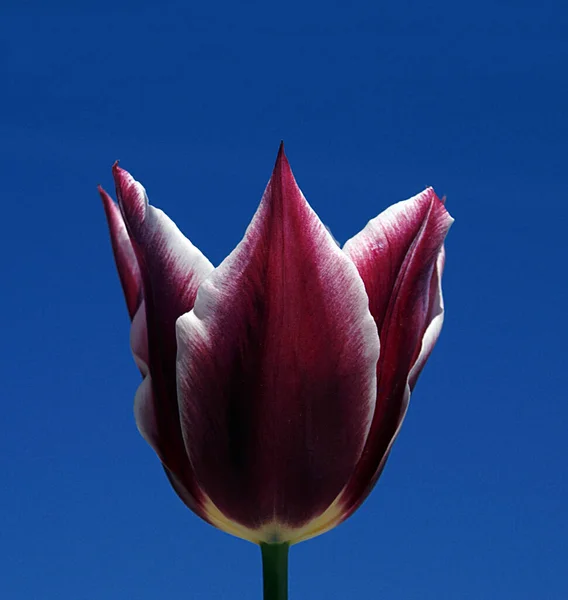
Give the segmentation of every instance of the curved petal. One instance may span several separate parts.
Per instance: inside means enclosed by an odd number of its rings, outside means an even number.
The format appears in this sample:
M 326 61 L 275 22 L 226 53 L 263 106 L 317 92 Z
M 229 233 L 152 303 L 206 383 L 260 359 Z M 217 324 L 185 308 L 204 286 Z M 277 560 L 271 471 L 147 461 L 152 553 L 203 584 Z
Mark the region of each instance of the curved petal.
M 300 527 L 326 510 L 346 483 L 363 450 L 374 408 L 379 341 L 362 282 L 352 262 L 343 254 L 301 194 L 282 149 L 259 208 L 240 244 L 200 287 L 194 310 L 178 319 L 178 392 L 186 447 L 201 488 L 221 514 L 244 527 L 260 530 L 259 540 L 291 539 L 290 529 Z
M 140 367 L 141 355 L 134 341 L 145 337 L 147 341 L 147 358 L 148 372 L 136 395 L 135 402 L 135 411 L 138 427 L 144 437 L 152 446 L 168 470 L 179 484 L 175 489 L 183 487 L 193 499 L 201 497 L 184 447 L 180 425 L 176 386 L 176 351 L 175 324 L 178 317 L 192 309 L 198 286 L 213 269 L 212 265 L 163 212 L 149 205 L 144 188 L 115 163 L 113 170 L 119 204 L 140 269 L 143 285 L 145 318 L 133 323 L 132 336 L 133 351 Z M 141 332 L 143 327 L 146 332 L 145 336 Z
M 103 188 L 99 185 L 98 190 L 102 200 L 109 229 L 114 257 L 130 317 L 132 320 L 142 301 L 142 284 L 139 266 L 120 210 Z
M 443 305 L 441 291 L 441 278 L 444 260 L 443 241 L 453 221 L 433 189 L 429 189 L 409 200 L 395 204 L 369 223 L 364 230 L 346 243 L 344 250 L 356 265 L 363 280 L 369 297 L 371 312 L 376 321 L 381 342 L 381 354 L 377 367 L 378 393 L 371 429 L 365 450 L 353 477 L 339 499 L 344 519 L 359 506 L 371 490 L 384 466 L 385 461 L 405 415 L 411 391 L 439 335 L 443 320 Z
M 425 321 L 427 325 L 422 340 L 419 354 L 411 369 L 409 376 L 409 386 L 411 392 L 413 390 L 419 376 L 427 361 L 441 332 L 444 318 L 444 306 L 441 283 L 445 260 L 445 250 L 443 245 L 438 255 L 434 272 L 431 281 L 428 311 Z
M 136 256 L 125 224 L 121 213 L 118 207 L 107 193 L 99 186 L 99 192 L 102 199 L 111 237 L 111 242 L 119 275 L 126 300 L 128 311 L 132 322 L 130 334 L 130 341 L 134 359 L 143 377 L 149 379 L 141 384 L 135 399 L 135 416 L 146 411 L 140 410 L 140 401 L 136 398 L 146 398 L 150 396 L 150 400 L 143 403 L 153 402 L 151 386 L 151 379 L 149 375 L 149 355 L 145 304 L 143 297 L 141 275 Z M 140 426 L 140 421 L 137 419 L 141 433 L 147 440 L 148 437 Z

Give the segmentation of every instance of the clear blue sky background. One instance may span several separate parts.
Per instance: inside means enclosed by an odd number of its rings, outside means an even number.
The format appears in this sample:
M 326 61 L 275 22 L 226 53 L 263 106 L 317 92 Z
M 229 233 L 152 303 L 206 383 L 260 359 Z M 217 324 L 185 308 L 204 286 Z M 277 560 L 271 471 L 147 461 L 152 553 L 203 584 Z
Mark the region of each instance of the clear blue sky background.
M 0 9 L 0 168 L 2 204 L 0 328 L 1 417 L 0 438 L 0 597 L 7 600 L 260 599 L 260 557 L 257 547 L 214 530 L 189 512 L 172 492 L 154 455 L 135 430 L 131 404 L 140 377 L 129 352 L 127 315 L 115 270 L 96 184 L 112 189 L 110 167 L 116 158 L 145 185 L 154 204 L 164 209 L 217 265 L 238 242 L 260 199 L 282 138 L 300 187 L 323 220 L 342 243 L 389 204 L 434 185 L 456 220 L 447 242 L 448 258 L 444 283 L 447 317 L 443 334 L 413 396 L 407 421 L 377 488 L 357 514 L 333 532 L 291 549 L 291 598 L 298 600 L 369 598 L 384 600 L 476 599 L 559 600 L 567 598 L 567 527 L 566 279 L 568 10 L 560 0 L 451 2 L 215 2 L 3 2 Z

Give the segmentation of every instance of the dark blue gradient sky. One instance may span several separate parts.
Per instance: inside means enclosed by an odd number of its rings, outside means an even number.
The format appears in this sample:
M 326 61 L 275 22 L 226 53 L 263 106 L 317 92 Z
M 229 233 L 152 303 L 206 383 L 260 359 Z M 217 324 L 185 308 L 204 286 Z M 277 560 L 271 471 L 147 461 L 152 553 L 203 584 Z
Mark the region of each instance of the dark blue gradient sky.
M 568 14 L 562 1 L 378 2 L 194 3 L 190 2 L 7 2 L 0 6 L 0 168 L 2 204 L 0 330 L 1 413 L 0 448 L 0 596 L 7 600 L 244 599 L 260 597 L 260 553 L 256 547 L 216 531 L 191 514 L 172 492 L 154 455 L 135 430 L 131 404 L 140 377 L 129 352 L 127 315 L 115 270 L 96 184 L 112 189 L 110 167 L 116 158 L 145 185 L 154 204 L 165 210 L 216 265 L 237 244 L 260 199 L 282 138 L 301 189 L 341 243 L 389 204 L 434 185 L 456 220 L 448 239 L 444 288 L 448 315 L 442 336 L 413 396 L 408 417 L 378 487 L 357 514 L 335 531 L 291 549 L 291 599 L 300 600 L 367 598 L 386 600 L 565 599 L 568 525 L 566 361 L 566 223 Z

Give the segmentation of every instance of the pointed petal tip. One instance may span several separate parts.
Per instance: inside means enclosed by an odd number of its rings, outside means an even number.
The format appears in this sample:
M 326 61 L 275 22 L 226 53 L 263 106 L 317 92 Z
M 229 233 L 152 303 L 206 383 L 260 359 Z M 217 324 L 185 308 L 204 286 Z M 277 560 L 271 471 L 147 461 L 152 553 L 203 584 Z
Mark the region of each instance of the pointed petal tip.
M 284 142 L 285 141 L 281 140 L 279 146 L 277 154 L 276 162 L 276 166 L 277 165 L 283 162 L 287 163 L 288 162 L 284 146 Z
M 105 190 L 100 184 L 96 187 L 101 198 L 103 206 L 111 232 L 111 233 L 115 230 L 119 229 L 122 222 L 119 209 L 117 205 L 109 194 Z
M 103 204 L 105 208 L 106 209 L 109 204 L 114 204 L 113 200 L 112 199 L 108 193 L 104 189 L 101 184 L 97 184 L 97 190 L 102 200 Z
M 126 221 L 131 228 L 135 223 L 141 223 L 145 219 L 148 203 L 144 187 L 140 183 L 135 180 L 129 172 L 119 167 L 118 160 L 112 165 L 112 170 L 118 203 Z
M 97 190 L 102 201 L 105 212 L 107 212 L 109 208 L 109 204 L 113 202 L 109 195 L 104 189 L 101 184 L 97 184 Z
M 136 181 L 132 175 L 126 170 L 119 166 L 119 162 L 117 159 L 112 167 L 112 173 L 115 184 L 117 190 L 117 194 L 129 192 L 131 187 L 134 186 L 137 188 L 143 188 L 140 183 Z M 120 204 L 120 196 L 118 199 Z
M 439 197 L 432 186 L 428 186 L 423 192 L 416 197 L 426 199 L 434 208 L 434 205 L 439 212 L 440 210 L 440 215 L 444 214 L 444 217 L 447 221 L 449 227 L 454 221 L 453 217 L 449 213 L 446 206 L 446 195 Z
M 428 187 L 427 185 L 423 193 L 423 194 L 427 194 L 427 195 L 432 197 L 433 200 L 436 200 L 442 204 L 445 205 L 447 197 L 448 196 L 444 195 L 441 197 L 435 192 L 434 187 L 429 185 Z
M 417 195 L 423 197 L 427 198 L 432 201 L 440 201 L 439 197 L 436 193 L 433 186 L 426 186 L 426 187 L 423 192 Z
M 281 185 L 291 182 L 296 186 L 297 186 L 295 179 L 288 160 L 284 148 L 284 143 L 282 140 L 280 144 L 271 179 L 278 182 Z
M 117 159 L 112 166 L 112 174 L 116 185 L 123 182 L 126 183 L 134 180 L 130 173 L 124 169 L 119 166 L 119 162 Z
M 124 225 L 124 223 L 120 213 L 120 209 L 109 194 L 105 191 L 103 187 L 99 184 L 97 188 L 102 201 L 103 207 L 107 220 L 109 228 L 111 232 L 111 236 L 117 235 L 117 233 Z
M 112 172 L 112 175 L 116 185 L 118 186 L 118 183 L 125 175 L 128 176 L 130 174 L 119 166 L 119 160 L 116 160 L 113 164 L 111 168 Z

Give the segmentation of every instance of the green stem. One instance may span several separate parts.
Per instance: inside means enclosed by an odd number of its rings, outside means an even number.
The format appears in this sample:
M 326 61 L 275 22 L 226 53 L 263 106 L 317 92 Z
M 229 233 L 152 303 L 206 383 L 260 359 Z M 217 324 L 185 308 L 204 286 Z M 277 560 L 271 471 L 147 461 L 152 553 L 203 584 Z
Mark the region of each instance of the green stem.
M 265 543 L 261 543 L 262 560 L 263 570 L 263 578 L 264 600 L 288 600 L 288 557 L 289 543 L 275 543 L 271 544 Z

